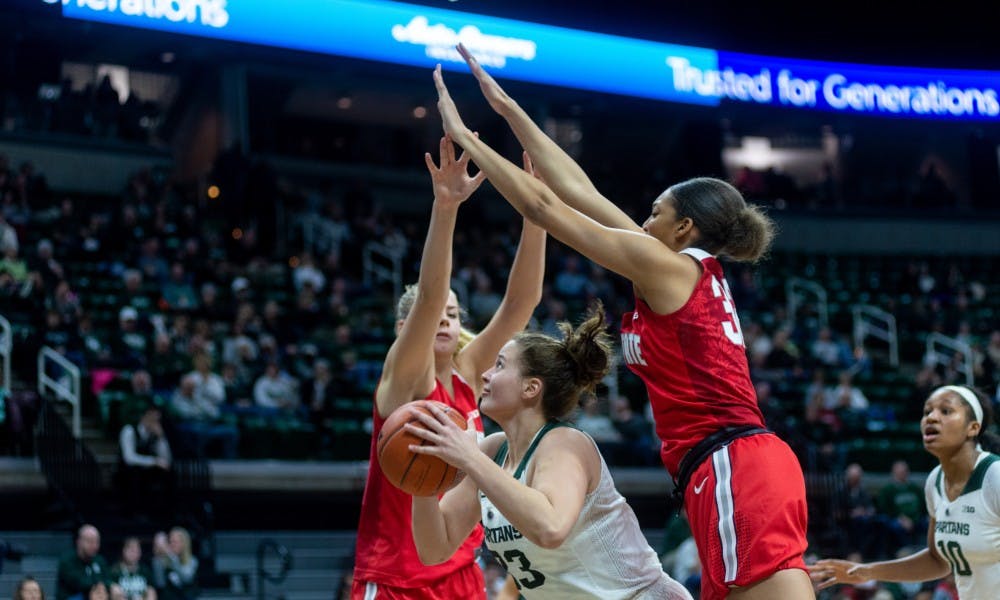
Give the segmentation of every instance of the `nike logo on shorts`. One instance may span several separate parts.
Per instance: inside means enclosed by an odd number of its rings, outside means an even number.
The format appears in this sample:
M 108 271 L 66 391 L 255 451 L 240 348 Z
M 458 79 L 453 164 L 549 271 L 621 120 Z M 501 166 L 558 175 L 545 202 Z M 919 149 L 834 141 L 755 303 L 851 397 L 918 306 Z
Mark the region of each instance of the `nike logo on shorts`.
M 698 484 L 694 486 L 694 490 L 693 490 L 696 495 L 700 494 L 706 482 L 707 482 L 708 476 L 704 476 L 706 477 Z

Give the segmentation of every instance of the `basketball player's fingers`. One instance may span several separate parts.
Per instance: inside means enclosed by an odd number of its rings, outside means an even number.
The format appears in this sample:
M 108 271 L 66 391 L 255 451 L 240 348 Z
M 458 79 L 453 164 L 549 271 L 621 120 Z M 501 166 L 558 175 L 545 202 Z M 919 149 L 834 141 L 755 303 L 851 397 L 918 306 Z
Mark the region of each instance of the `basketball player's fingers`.
M 455 426 L 454 422 L 448 416 L 447 412 L 453 409 L 447 409 L 447 411 L 436 405 L 430 404 L 429 409 L 432 414 L 437 420 L 440 427 L 446 429 L 450 428 Z
M 471 183 L 474 189 L 478 188 L 487 178 L 485 172 L 479 171 L 476 175 L 472 177 Z
M 440 159 L 443 167 L 447 164 L 455 162 L 455 156 L 454 145 L 451 138 L 447 133 L 441 138 L 440 145 Z
M 479 76 L 479 74 L 484 72 L 475 58 L 463 44 L 459 43 L 456 48 L 467 64 L 474 75 Z
M 446 100 L 450 101 L 450 98 L 448 90 L 444 83 L 440 64 L 438 64 L 433 73 L 433 79 L 439 98 L 439 103 Z
M 433 158 L 429 152 L 426 152 L 424 156 L 426 165 L 427 165 L 428 169 L 432 174 L 437 172 L 439 170 L 433 159 Z
M 436 432 L 407 423 L 403 429 L 407 432 L 418 438 L 437 446 L 441 440 L 441 437 Z
M 413 417 L 426 427 L 432 431 L 437 432 L 441 431 L 442 423 L 435 415 L 428 415 L 422 412 L 414 412 Z M 407 426 L 411 425 L 409 422 Z

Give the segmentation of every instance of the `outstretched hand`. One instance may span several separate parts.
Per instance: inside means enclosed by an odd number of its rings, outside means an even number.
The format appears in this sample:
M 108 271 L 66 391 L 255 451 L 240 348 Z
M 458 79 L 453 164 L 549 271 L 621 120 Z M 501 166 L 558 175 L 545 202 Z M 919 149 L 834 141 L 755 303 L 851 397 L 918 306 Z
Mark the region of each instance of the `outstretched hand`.
M 489 73 L 486 72 L 471 53 L 461 42 L 457 47 L 458 52 L 462 55 L 469 67 L 472 73 L 479 83 L 482 92 L 491 107 L 499 113 L 513 101 L 510 97 Z
M 822 590 L 837 584 L 859 584 L 872 579 L 867 574 L 865 565 L 851 561 L 836 559 L 823 559 L 808 567 L 810 577 L 817 589 Z
M 437 105 L 442 119 L 443 128 L 446 135 L 450 136 L 453 140 L 461 146 L 463 143 L 463 136 L 470 134 L 468 129 L 465 125 L 451 96 L 443 80 L 441 66 L 437 65 L 433 73 L 433 77 L 438 96 L 438 101 Z
M 481 171 L 474 176 L 468 175 L 468 167 L 470 159 L 464 152 L 457 159 L 455 155 L 455 147 L 450 136 L 446 135 L 440 139 L 439 157 L 440 167 L 436 165 L 430 153 L 425 153 L 425 160 L 432 179 L 434 196 L 436 201 L 448 205 L 457 205 L 466 200 L 481 184 L 486 178 L 485 174 Z
M 415 453 L 436 456 L 463 471 L 467 471 L 468 460 L 479 453 L 478 438 L 473 419 L 468 420 L 466 429 L 461 429 L 439 406 L 429 405 L 429 409 L 432 414 L 428 415 L 420 411 L 415 411 L 416 418 L 422 423 L 423 428 L 409 423 L 405 425 L 407 431 L 430 443 L 422 445 L 411 444 L 409 449 Z

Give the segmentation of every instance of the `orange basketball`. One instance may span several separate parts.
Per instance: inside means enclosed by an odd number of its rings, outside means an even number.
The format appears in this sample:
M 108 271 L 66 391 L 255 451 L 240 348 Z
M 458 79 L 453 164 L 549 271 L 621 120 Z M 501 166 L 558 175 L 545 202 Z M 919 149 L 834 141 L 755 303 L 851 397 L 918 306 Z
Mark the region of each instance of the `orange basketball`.
M 467 425 L 463 416 L 456 410 L 440 402 L 425 400 L 419 400 L 405 404 L 391 413 L 384 423 L 377 440 L 377 455 L 382 471 L 392 484 L 411 495 L 420 496 L 430 496 L 442 493 L 456 483 L 459 470 L 437 457 L 412 453 L 408 447 L 412 444 L 427 444 L 430 443 L 405 430 L 404 426 L 409 422 L 420 428 L 424 427 L 416 416 L 417 411 L 430 414 L 428 406 L 433 403 L 446 412 L 459 427 L 465 429 Z

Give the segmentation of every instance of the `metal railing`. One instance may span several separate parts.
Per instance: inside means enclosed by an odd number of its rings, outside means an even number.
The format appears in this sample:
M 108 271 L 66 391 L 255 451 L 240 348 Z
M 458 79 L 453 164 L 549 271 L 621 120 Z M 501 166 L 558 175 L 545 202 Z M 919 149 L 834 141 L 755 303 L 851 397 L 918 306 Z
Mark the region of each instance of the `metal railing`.
M 799 309 L 809 297 L 815 298 L 820 327 L 827 327 L 829 322 L 828 313 L 828 296 L 824 287 L 817 283 L 807 280 L 793 277 L 787 280 L 785 285 L 788 323 L 793 325 Z
M 264 539 L 258 545 L 256 555 L 257 598 L 263 600 L 268 597 L 265 592 L 266 582 L 277 585 L 282 583 L 293 566 L 293 557 L 289 550 L 283 545 L 272 539 Z M 277 572 L 268 572 L 265 567 L 268 551 L 273 552 L 279 562 Z
M 370 286 L 375 281 L 389 281 L 393 287 L 393 298 L 399 298 L 402 294 L 402 259 L 403 253 L 401 249 L 395 248 L 376 242 L 368 242 L 363 248 L 363 280 L 366 286 Z
M 38 376 L 37 390 L 40 396 L 44 397 L 48 391 L 58 399 L 69 403 L 72 408 L 72 434 L 79 439 L 81 435 L 81 393 L 80 386 L 81 376 L 79 368 L 52 348 L 45 345 L 39 352 L 37 360 Z M 53 370 L 49 371 L 50 365 Z
M 889 343 L 890 363 L 893 367 L 899 367 L 899 354 L 896 318 L 890 313 L 871 305 L 859 304 L 852 307 L 853 319 L 853 336 L 855 346 L 862 346 L 865 338 L 870 336 Z
M 2 368 L 2 380 L 0 380 L 0 388 L 4 393 L 5 396 L 9 397 L 12 388 L 11 357 L 13 341 L 13 331 L 10 322 L 2 316 L 0 316 L 0 368 Z
M 957 366 L 965 375 L 966 385 L 970 386 L 974 385 L 973 352 L 969 345 L 957 339 L 937 333 L 931 333 L 927 338 L 926 342 L 925 363 L 938 364 L 946 366 L 952 365 L 955 355 L 960 354 L 962 359 Z M 946 348 L 952 352 L 946 353 L 939 351 L 939 347 Z
M 102 479 L 100 467 L 94 455 L 77 436 L 75 437 L 50 400 L 44 398 L 36 431 L 36 445 L 40 466 L 49 486 L 78 523 L 85 522 L 92 512 L 102 505 L 100 494 Z

